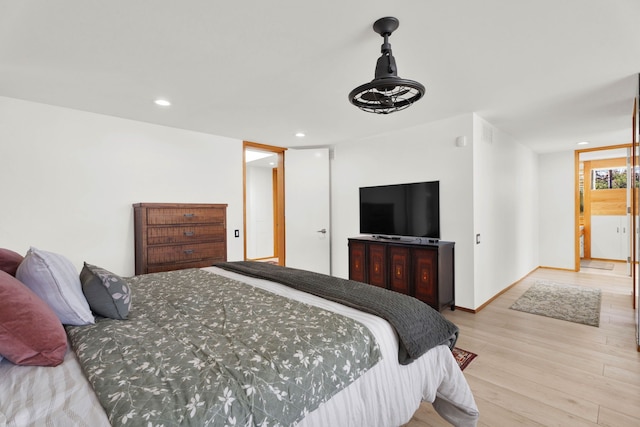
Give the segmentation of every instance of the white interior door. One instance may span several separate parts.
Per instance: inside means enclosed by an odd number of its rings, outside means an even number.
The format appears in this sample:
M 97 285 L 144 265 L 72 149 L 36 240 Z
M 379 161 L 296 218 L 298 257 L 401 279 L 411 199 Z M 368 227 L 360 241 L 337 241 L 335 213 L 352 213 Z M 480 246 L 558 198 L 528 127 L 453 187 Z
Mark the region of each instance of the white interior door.
M 286 235 L 286 266 L 308 270 L 326 274 L 331 274 L 330 255 L 330 178 L 329 151 L 326 147 L 318 149 L 290 149 L 285 152 L 285 213 Z

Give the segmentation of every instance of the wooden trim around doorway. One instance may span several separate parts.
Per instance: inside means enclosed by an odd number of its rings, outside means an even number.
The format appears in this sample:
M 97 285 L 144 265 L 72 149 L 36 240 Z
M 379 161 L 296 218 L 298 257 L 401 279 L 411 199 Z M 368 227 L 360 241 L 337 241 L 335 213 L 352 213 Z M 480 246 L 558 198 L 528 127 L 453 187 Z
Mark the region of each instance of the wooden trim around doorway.
M 243 216 L 244 258 L 246 261 L 247 257 L 247 232 L 246 209 L 246 197 L 247 193 L 246 184 L 246 166 L 245 151 L 247 148 L 262 151 L 266 151 L 276 153 L 278 157 L 277 167 L 273 169 L 275 175 L 274 192 L 275 203 L 274 204 L 274 228 L 275 232 L 274 245 L 274 255 L 278 260 L 278 264 L 284 266 L 286 259 L 286 254 L 285 239 L 286 235 L 285 222 L 285 199 L 284 178 L 285 174 L 284 165 L 284 153 L 287 149 L 286 148 L 257 143 L 249 141 L 243 141 Z

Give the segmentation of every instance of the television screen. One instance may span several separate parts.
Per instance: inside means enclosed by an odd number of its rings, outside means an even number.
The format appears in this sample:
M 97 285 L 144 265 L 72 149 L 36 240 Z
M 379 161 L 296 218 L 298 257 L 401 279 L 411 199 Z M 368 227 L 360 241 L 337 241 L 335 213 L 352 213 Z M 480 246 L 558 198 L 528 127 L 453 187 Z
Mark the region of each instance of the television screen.
M 387 236 L 405 236 L 435 238 L 440 239 L 439 204 L 439 181 L 367 187 L 360 188 L 360 233 Z

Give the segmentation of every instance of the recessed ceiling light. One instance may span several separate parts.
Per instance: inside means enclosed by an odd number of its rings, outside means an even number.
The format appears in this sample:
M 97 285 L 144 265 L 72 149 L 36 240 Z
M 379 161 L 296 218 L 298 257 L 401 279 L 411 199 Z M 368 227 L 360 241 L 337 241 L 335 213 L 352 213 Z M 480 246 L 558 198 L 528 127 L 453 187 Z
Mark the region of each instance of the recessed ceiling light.
M 301 132 L 297 132 L 295 135 L 295 136 L 300 138 L 305 137 L 305 133 Z
M 157 99 L 153 102 L 155 102 L 155 104 L 160 106 L 167 107 L 171 105 L 171 102 L 167 100 L 163 99 Z
M 587 141 L 580 141 L 582 142 L 578 142 L 577 145 L 587 145 L 590 143 Z

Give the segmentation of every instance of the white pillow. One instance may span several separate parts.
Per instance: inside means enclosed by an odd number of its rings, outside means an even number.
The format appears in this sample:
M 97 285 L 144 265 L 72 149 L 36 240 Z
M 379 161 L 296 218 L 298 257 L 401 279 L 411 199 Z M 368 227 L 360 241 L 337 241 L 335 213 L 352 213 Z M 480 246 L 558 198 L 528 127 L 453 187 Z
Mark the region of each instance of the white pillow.
M 16 278 L 28 287 L 50 306 L 64 325 L 82 325 L 93 324 L 95 321 L 88 304 L 83 294 L 78 272 L 71 262 L 65 257 L 61 255 L 36 249 L 32 246 L 17 269 Z

